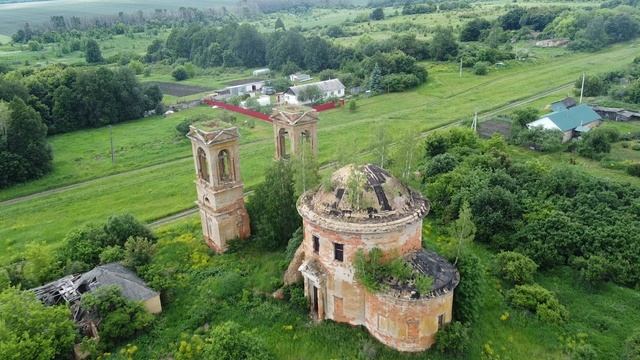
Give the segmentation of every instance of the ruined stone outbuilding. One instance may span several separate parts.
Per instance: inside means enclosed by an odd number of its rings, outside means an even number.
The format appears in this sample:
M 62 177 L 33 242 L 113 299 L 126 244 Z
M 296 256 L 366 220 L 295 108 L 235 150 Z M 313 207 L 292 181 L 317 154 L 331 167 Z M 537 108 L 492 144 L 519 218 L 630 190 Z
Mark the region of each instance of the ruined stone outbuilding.
M 191 139 L 196 172 L 197 203 L 201 218 L 203 236 L 208 246 L 220 253 L 226 251 L 229 240 L 240 239 L 247 239 L 250 235 L 250 226 L 249 217 L 244 204 L 243 183 L 240 176 L 239 153 L 239 133 L 237 128 L 211 130 L 198 128 L 192 126 L 187 136 Z
M 401 351 L 422 351 L 434 344 L 436 332 L 445 324 L 451 322 L 454 290 L 459 281 L 459 274 L 453 265 L 435 253 L 422 249 L 422 220 L 429 210 L 429 202 L 385 171 L 374 165 L 356 166 L 351 165 L 334 172 L 329 190 L 326 185 L 302 195 L 298 202 L 298 210 L 303 219 L 304 234 L 303 240 L 284 280 L 293 281 L 292 271 L 298 270 L 304 281 L 305 296 L 309 299 L 312 315 L 317 320 L 329 319 L 340 322 L 363 326 L 382 343 Z M 358 282 L 354 263 L 357 251 L 369 252 L 372 248 L 379 248 L 385 257 L 402 256 L 415 272 L 432 277 L 434 281 L 429 293 L 420 294 L 415 287 L 392 283 L 383 290 L 373 293 Z

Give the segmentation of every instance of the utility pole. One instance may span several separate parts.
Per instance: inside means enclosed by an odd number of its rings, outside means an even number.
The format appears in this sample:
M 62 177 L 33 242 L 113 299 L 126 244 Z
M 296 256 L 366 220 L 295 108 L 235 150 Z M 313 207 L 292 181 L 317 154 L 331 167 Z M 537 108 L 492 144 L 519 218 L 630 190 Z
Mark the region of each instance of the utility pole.
M 583 95 L 585 82 L 585 73 L 583 72 L 581 88 L 579 103 L 581 104 L 583 99 Z
M 474 118 L 472 122 L 472 126 L 471 126 L 474 132 L 478 131 L 477 130 L 477 121 L 478 119 L 477 112 L 476 110 L 474 117 Z
M 112 166 L 115 162 L 115 158 L 114 147 L 112 129 L 112 125 L 109 125 L 110 142 L 111 154 Z
M 462 64 L 463 60 L 461 56 L 460 60 L 459 73 L 459 77 L 462 77 Z

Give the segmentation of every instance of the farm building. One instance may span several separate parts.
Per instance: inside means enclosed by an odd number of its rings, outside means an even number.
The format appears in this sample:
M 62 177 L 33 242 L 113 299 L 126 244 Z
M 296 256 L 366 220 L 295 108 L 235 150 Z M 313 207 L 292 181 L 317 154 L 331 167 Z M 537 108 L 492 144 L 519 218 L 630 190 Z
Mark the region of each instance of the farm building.
M 289 75 L 289 79 L 290 81 L 295 83 L 304 82 L 312 80 L 312 78 L 309 74 L 301 73 L 297 73 Z
M 636 112 L 620 108 L 605 107 L 595 106 L 594 105 L 593 110 L 601 116 L 602 118 L 610 120 L 619 121 L 623 121 L 640 120 L 640 112 Z
M 374 165 L 356 166 L 350 165 L 336 171 L 332 176 L 332 189 L 321 188 L 303 194 L 298 202 L 298 211 L 303 219 L 303 240 L 285 274 L 285 283 L 303 279 L 305 296 L 309 299 L 312 317 L 319 321 L 326 319 L 354 325 L 362 325 L 379 341 L 397 350 L 415 352 L 427 349 L 434 343 L 437 331 L 451 321 L 454 289 L 459 282 L 459 274 L 454 266 L 433 252 L 422 248 L 422 220 L 429 210 L 429 202 L 385 171 Z M 415 286 L 391 280 L 385 283 L 381 290 L 373 292 L 364 287 L 357 278 L 355 262 L 359 251 L 368 252 L 375 248 L 380 249 L 385 258 L 401 256 L 415 274 L 432 277 L 433 283 L 428 292 L 420 293 Z M 350 184 L 355 177 L 363 185 L 354 189 Z M 362 208 L 349 199 L 361 198 Z M 359 192 L 355 197 L 349 192 Z
M 546 47 L 544 48 L 551 47 L 559 47 L 567 45 L 570 41 L 567 39 L 546 39 L 544 40 L 536 41 L 535 46 L 540 47 Z
M 593 110 L 589 105 L 581 104 L 568 109 L 552 112 L 537 120 L 527 124 L 527 128 L 539 127 L 548 130 L 559 130 L 563 132 L 563 142 L 567 142 L 574 137 L 587 132 L 600 125 L 602 119 L 600 115 Z
M 237 96 L 260 91 L 265 84 L 265 80 L 253 79 L 246 79 L 229 83 L 227 87 L 217 92 L 217 98 L 225 98 Z
M 263 68 L 261 69 L 257 69 L 252 72 L 252 74 L 254 77 L 265 76 L 271 73 L 269 68 Z
M 318 100 L 325 100 L 329 98 L 337 98 L 344 97 L 345 93 L 345 86 L 341 83 L 339 79 L 332 79 L 324 81 L 290 87 L 283 95 L 282 100 L 285 104 L 300 105 L 308 104 Z M 315 99 L 302 99 L 304 93 L 313 87 L 317 87 L 319 90 L 319 98 Z
M 565 98 L 565 99 L 551 103 L 551 110 L 555 112 L 569 109 L 578 105 L 575 99 L 570 97 Z

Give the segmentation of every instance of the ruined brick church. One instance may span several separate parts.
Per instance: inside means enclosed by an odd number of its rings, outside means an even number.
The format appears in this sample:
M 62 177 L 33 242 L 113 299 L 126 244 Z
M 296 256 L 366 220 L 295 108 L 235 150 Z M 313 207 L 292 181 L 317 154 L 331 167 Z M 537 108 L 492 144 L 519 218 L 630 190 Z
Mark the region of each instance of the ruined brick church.
M 422 248 L 422 221 L 429 211 L 429 201 L 382 169 L 373 165 L 356 166 L 350 165 L 336 171 L 332 176 L 329 188 L 324 185 L 303 194 L 298 201 L 298 211 L 303 220 L 303 240 L 285 274 L 285 284 L 303 280 L 305 296 L 309 299 L 311 316 L 318 321 L 326 319 L 365 327 L 379 341 L 400 351 L 422 351 L 434 344 L 436 332 L 451 320 L 454 290 L 459 281 L 459 274 L 454 266 L 438 255 Z M 203 236 L 208 245 L 218 252 L 225 252 L 229 239 L 247 239 L 250 235 L 249 218 L 244 206 L 243 187 L 239 171 L 239 155 L 238 132 L 236 128 L 206 131 L 192 127 L 188 135 L 191 139 L 197 176 L 198 204 L 202 222 Z M 419 293 L 415 287 L 403 285 L 387 286 L 384 291 L 371 292 L 358 282 L 354 263 L 356 254 L 360 250 L 367 252 L 375 248 L 380 249 L 385 257 L 402 256 L 415 272 L 431 277 L 434 283 L 428 293 Z M 317 113 L 308 107 L 288 106 L 274 109 L 271 119 L 274 127 L 275 159 L 280 160 L 296 156 L 307 143 L 313 153 L 317 153 Z M 359 205 L 354 207 L 354 197 Z

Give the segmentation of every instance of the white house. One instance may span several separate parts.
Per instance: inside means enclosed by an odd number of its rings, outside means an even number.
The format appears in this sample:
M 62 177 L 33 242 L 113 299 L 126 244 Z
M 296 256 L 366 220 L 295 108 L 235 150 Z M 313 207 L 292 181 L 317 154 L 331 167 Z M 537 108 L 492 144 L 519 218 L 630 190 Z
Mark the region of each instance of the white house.
M 284 94 L 282 100 L 284 104 L 299 105 L 303 105 L 311 103 L 318 100 L 325 100 L 329 98 L 340 98 L 345 96 L 345 86 L 337 78 L 324 81 L 290 87 Z M 320 91 L 320 98 L 316 99 L 304 99 L 305 92 L 312 87 L 317 87 Z
M 600 115 L 593 110 L 589 105 L 581 104 L 570 108 L 553 112 L 544 116 L 537 120 L 527 124 L 528 129 L 537 128 L 541 128 L 547 130 L 560 130 L 563 134 L 562 142 L 566 142 L 570 140 L 574 137 L 587 132 L 600 125 L 602 119 Z

